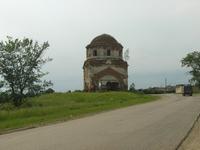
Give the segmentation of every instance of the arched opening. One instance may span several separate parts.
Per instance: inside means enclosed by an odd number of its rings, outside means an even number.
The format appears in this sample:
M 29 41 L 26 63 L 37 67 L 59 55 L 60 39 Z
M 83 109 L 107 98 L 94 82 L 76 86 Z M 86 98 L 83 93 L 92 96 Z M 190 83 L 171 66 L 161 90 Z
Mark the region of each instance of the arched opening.
M 108 69 L 105 69 L 101 71 L 94 75 L 94 76 L 93 80 L 97 83 L 96 85 L 98 90 L 102 90 L 105 91 L 103 90 L 107 91 L 105 90 L 113 91 L 126 90 L 125 84 L 123 79 L 127 78 L 118 72 L 110 68 L 106 68 Z
M 120 89 L 119 84 L 118 82 L 107 82 L 106 85 L 106 89 L 109 90 L 114 91 L 118 91 Z

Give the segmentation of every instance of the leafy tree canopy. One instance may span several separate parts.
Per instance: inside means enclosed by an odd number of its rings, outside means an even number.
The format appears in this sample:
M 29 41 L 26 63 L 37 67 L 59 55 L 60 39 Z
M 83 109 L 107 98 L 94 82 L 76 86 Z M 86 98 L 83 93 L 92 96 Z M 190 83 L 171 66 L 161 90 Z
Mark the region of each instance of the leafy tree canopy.
M 129 91 L 134 92 L 136 91 L 135 86 L 135 84 L 133 82 L 130 86 Z
M 11 93 L 11 98 L 12 96 L 13 101 L 16 105 L 20 103 L 22 99 L 28 95 L 35 95 L 45 90 L 45 88 L 53 84 L 49 81 L 44 81 L 41 79 L 44 75 L 48 74 L 41 71 L 41 67 L 47 62 L 53 60 L 49 58 L 43 58 L 44 52 L 48 49 L 49 45 L 48 42 L 44 42 L 44 43 L 40 45 L 39 43 L 27 38 L 21 39 L 23 40 L 18 39 L 14 39 L 10 37 L 8 37 L 6 41 L 4 41 L 0 42 L 0 77 L 3 79 L 5 88 Z
M 195 85 L 200 87 L 200 52 L 198 51 L 194 51 L 194 52 L 187 54 L 188 55 L 184 58 L 183 58 L 181 62 L 182 62 L 182 66 L 188 67 L 192 69 L 189 73 L 192 75 L 192 79 L 189 81 L 194 84 L 195 84 Z

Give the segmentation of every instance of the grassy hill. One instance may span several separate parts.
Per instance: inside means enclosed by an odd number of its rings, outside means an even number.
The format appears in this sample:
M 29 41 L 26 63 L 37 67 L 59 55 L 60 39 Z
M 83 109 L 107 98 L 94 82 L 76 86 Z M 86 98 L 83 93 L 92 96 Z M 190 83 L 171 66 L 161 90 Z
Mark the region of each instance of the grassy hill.
M 16 108 L 9 104 L 0 105 L 0 132 L 1 132 L 13 129 L 28 127 L 33 127 L 42 125 L 50 123 L 54 123 L 58 121 L 63 121 L 100 112 L 103 111 L 119 108 L 132 105 L 144 103 L 156 100 L 159 97 L 147 95 L 136 94 L 125 92 L 107 92 L 105 93 L 60 93 L 48 94 L 33 98 L 29 98 L 20 108 Z

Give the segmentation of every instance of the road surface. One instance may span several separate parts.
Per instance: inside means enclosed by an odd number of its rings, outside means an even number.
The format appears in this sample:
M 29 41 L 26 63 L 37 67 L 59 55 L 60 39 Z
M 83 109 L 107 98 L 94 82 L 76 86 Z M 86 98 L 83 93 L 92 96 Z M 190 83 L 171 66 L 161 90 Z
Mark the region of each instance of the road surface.
M 99 114 L 88 117 L 52 125 L 13 133 L 0 136 L 0 150 L 174 150 L 189 130 L 200 112 L 200 97 L 197 96 L 193 97 L 185 97 L 174 95 L 165 95 L 162 100 L 144 104 L 129 107 Z

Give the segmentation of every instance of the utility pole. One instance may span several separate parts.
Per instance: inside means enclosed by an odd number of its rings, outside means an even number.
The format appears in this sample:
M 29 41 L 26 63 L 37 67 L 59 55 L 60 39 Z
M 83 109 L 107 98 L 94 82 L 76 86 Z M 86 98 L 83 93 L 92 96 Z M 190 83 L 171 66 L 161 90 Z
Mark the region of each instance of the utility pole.
M 165 93 L 167 93 L 167 78 L 165 78 Z

